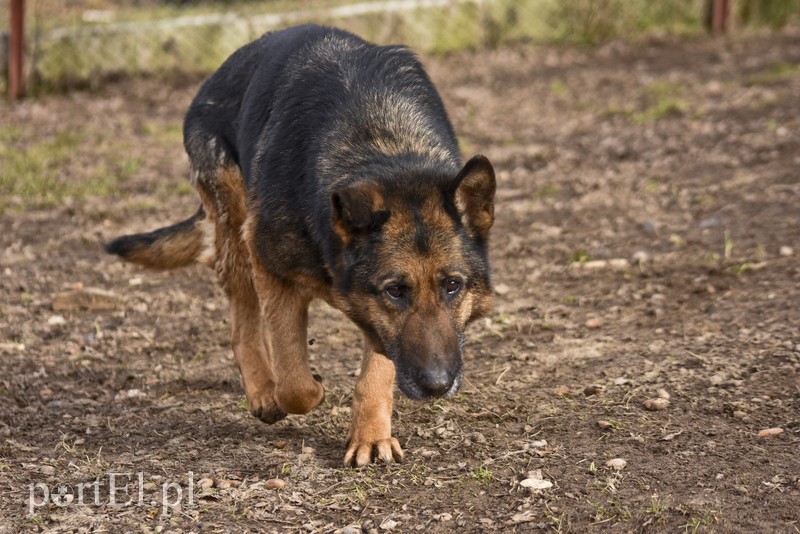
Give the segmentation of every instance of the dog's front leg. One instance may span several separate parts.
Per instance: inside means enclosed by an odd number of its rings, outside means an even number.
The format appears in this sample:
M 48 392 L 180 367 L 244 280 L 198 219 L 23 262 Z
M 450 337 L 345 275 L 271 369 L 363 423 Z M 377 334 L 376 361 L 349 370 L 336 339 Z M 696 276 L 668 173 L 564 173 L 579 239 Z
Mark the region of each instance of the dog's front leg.
M 365 342 L 365 352 L 362 360 L 361 371 L 355 387 L 351 427 L 348 437 L 347 451 L 344 460 L 345 465 L 358 467 L 370 464 L 373 460 L 388 463 L 403 460 L 403 452 L 397 439 L 391 436 L 391 421 L 395 375 L 395 364 L 384 355 L 374 352 L 369 342 Z

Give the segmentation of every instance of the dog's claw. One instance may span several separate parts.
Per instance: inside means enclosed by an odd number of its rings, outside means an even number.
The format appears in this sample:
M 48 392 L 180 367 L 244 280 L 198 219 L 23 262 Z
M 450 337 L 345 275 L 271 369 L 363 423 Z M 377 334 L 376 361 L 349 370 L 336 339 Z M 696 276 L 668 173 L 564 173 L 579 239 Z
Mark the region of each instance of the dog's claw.
M 404 454 L 397 439 L 393 437 L 369 443 L 349 443 L 347 452 L 344 459 L 345 466 L 354 467 L 362 467 L 373 462 L 389 464 L 396 462 L 402 462 L 404 458 Z
M 248 399 L 249 410 L 252 415 L 263 422 L 269 424 L 273 424 L 287 416 L 287 413 L 280 409 L 270 395 L 263 395 L 258 398 L 252 400 Z
M 287 416 L 287 413 L 282 411 L 276 406 L 270 409 L 265 409 L 251 410 L 251 413 L 257 418 L 263 422 L 269 424 L 273 424 L 281 420 Z

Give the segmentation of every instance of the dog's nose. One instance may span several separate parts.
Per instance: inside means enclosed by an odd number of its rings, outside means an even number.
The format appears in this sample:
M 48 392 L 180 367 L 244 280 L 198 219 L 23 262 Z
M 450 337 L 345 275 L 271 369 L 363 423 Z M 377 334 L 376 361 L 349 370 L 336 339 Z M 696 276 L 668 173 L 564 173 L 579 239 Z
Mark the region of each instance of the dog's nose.
M 441 368 L 427 369 L 420 375 L 419 386 L 426 391 L 427 396 L 440 397 L 447 393 L 454 381 L 454 377 L 445 369 Z

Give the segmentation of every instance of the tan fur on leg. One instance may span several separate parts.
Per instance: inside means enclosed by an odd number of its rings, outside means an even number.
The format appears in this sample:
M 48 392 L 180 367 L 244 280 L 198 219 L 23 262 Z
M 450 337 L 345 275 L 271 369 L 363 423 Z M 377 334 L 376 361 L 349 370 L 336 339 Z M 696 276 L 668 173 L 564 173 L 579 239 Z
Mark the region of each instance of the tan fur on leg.
M 312 374 L 308 365 L 307 338 L 308 306 L 315 293 L 307 287 L 281 280 L 269 272 L 258 259 L 254 246 L 256 219 L 252 214 L 246 221 L 242 229 L 242 239 L 249 251 L 250 263 L 255 287 L 261 306 L 266 346 L 269 354 L 276 388 L 274 397 L 278 406 L 282 411 L 293 414 L 306 414 L 320 404 L 324 398 L 324 389 L 320 383 Z M 251 214 L 258 212 L 251 206 Z
M 276 279 L 262 271 L 255 278 L 262 304 L 262 313 L 265 323 L 265 331 L 268 350 L 271 356 L 273 374 L 276 382 L 275 398 L 279 407 L 288 413 L 301 414 L 307 413 L 320 404 L 324 397 L 324 388 L 313 376 L 308 365 L 307 340 L 308 307 L 311 297 L 299 289 Z
M 247 196 L 238 167 L 219 167 L 213 179 L 200 180 L 198 188 L 207 216 L 208 225 L 213 227 L 213 239 L 206 233 L 207 250 L 201 258 L 213 267 L 230 301 L 232 346 L 242 378 L 250 412 L 262 421 L 272 424 L 286 416 L 286 412 L 280 409 L 274 399 L 275 387 L 268 350 L 265 345 L 259 299 L 254 288 L 247 249 L 242 240 L 241 228 L 247 217 Z
M 235 356 L 243 381 L 250 412 L 256 417 L 270 425 L 286 416 L 286 412 L 280 409 L 274 399 L 275 385 L 272 375 L 268 352 L 264 342 L 259 303 L 251 283 L 248 291 L 231 291 L 231 313 L 232 343 Z
M 348 439 L 348 447 L 344 460 L 344 465 L 360 467 L 371 463 L 373 459 L 387 463 L 402 461 L 404 456 L 398 440 L 391 435 L 391 420 L 393 400 L 393 389 L 395 377 L 395 367 L 393 362 L 386 357 L 373 351 L 371 345 L 365 341 L 365 352 L 362 360 L 361 371 L 355 387 L 352 414 L 353 418 Z

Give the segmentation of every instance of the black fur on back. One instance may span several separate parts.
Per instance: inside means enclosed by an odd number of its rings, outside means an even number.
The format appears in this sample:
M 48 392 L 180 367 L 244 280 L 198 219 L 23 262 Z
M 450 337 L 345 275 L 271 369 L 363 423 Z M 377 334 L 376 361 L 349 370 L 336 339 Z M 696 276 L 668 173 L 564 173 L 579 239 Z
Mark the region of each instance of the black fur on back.
M 184 131 L 186 148 L 194 164 L 200 166 L 198 177 L 211 173 L 221 160 L 239 165 L 249 193 L 257 202 L 261 215 L 258 219 L 256 249 L 261 260 L 272 272 L 289 277 L 296 271 L 329 281 L 328 267 L 339 253 L 331 225 L 331 194 L 335 189 L 358 180 L 378 180 L 398 194 L 416 194 L 423 182 L 438 189 L 459 172 L 461 162 L 456 138 L 440 97 L 417 58 L 401 46 L 375 46 L 348 32 L 323 26 L 307 25 L 267 34 L 233 54 L 203 86 L 187 112 Z

